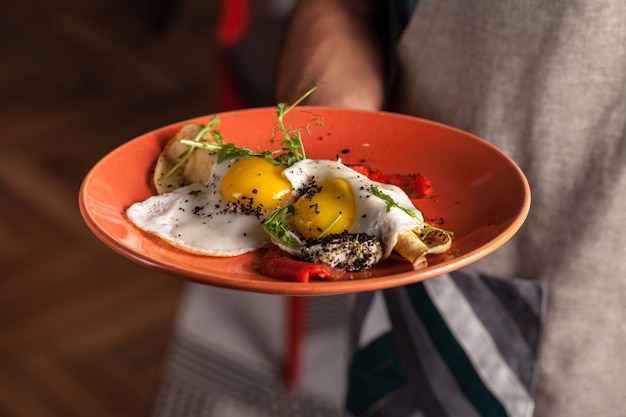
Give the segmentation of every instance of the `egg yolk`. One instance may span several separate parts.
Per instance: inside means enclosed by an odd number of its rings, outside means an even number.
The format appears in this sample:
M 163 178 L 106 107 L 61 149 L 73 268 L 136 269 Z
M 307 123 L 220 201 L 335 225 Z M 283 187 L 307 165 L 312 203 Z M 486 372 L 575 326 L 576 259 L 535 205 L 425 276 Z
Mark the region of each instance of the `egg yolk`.
M 284 204 L 292 191 L 291 183 L 282 175 L 283 167 L 275 165 L 262 157 L 251 157 L 235 162 L 222 178 L 221 189 L 223 194 L 228 201 L 257 210 L 261 209 L 272 210 Z
M 340 233 L 351 228 L 356 216 L 356 205 L 353 192 L 349 183 L 343 179 L 333 178 L 321 182 L 312 187 L 294 203 L 295 211 L 293 219 L 295 228 L 306 238 L 317 237 L 329 234 Z

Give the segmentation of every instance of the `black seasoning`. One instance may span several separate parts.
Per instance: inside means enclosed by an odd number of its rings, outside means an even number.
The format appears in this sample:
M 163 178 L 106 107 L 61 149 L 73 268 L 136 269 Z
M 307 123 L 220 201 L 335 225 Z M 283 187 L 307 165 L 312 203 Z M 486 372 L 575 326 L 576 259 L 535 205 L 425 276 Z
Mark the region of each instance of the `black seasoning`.
M 338 234 L 331 234 L 321 238 L 310 238 L 305 241 L 305 245 L 302 249 L 303 256 L 302 260 L 309 262 L 318 262 L 333 267 L 343 268 L 348 271 L 358 271 L 371 268 L 381 260 L 383 255 L 383 248 L 381 242 L 374 236 L 364 233 L 349 233 L 345 231 Z

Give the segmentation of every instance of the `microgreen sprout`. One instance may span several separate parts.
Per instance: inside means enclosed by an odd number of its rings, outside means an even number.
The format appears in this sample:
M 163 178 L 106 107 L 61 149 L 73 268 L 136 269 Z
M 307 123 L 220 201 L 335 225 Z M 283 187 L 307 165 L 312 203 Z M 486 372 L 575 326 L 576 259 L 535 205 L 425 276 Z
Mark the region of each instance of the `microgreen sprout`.
M 420 234 L 420 238 L 422 241 L 432 232 L 441 232 L 446 234 L 451 237 L 452 237 L 454 233 L 453 232 L 444 230 L 428 224 L 426 224 L 426 226 L 422 229 Z
M 272 155 L 281 151 L 276 151 L 272 152 L 270 151 L 256 152 L 246 147 L 239 147 L 231 143 L 224 143 L 220 137 L 220 140 L 216 140 L 215 143 L 193 141 L 187 140 L 181 140 L 181 143 L 186 144 L 193 147 L 200 148 L 213 152 L 217 155 L 217 163 L 227 160 L 243 156 L 254 156 L 266 158 L 271 161 L 273 161 Z
M 295 207 L 291 204 L 284 207 L 275 209 L 265 220 L 263 224 L 264 231 L 275 241 L 279 242 L 286 246 L 295 248 L 303 246 L 302 241 L 292 232 L 284 221 L 285 216 L 292 215 L 295 211 Z
M 217 115 L 210 120 L 216 122 L 205 128 L 203 133 L 192 140 L 181 140 L 181 143 L 188 145 L 187 151 L 181 158 L 187 159 L 194 148 L 201 148 L 216 153 L 218 162 L 243 156 L 253 156 L 265 158 L 274 164 L 288 167 L 301 160 L 305 159 L 306 155 L 301 135 L 302 130 L 310 133 L 308 123 L 306 126 L 296 129 L 287 128 L 285 121 L 285 116 L 318 88 L 318 84 L 312 81 L 312 87 L 308 90 L 292 104 L 284 103 L 279 103 L 276 108 L 277 122 L 277 126 L 276 130 L 282 134 L 281 148 L 273 151 L 267 151 L 257 152 L 245 147 L 239 147 L 231 143 L 225 143 L 220 132 L 211 128 L 217 123 Z M 214 143 L 206 142 L 201 140 L 203 136 L 207 131 L 212 132 Z M 324 124 L 321 118 L 316 118 L 308 122 L 320 126 Z M 172 172 L 179 168 L 185 162 L 182 159 L 172 170 Z
M 395 207 L 403 211 L 408 215 L 413 218 L 417 218 L 416 213 L 406 208 L 401 206 L 392 199 L 389 195 L 384 193 L 376 186 L 372 186 L 370 189 L 370 193 L 375 196 L 380 198 L 385 201 L 387 205 L 386 212 L 390 212 L 391 208 Z
M 282 135 L 283 139 L 281 142 L 283 149 L 286 153 L 278 157 L 283 165 L 289 166 L 298 161 L 306 159 L 306 154 L 302 140 L 302 132 L 303 128 L 307 133 L 310 133 L 308 123 L 306 126 L 296 129 L 287 128 L 285 121 L 285 116 L 292 110 L 301 103 L 317 89 L 319 84 L 312 82 L 312 87 L 308 90 L 292 104 L 284 103 L 279 103 L 276 108 L 277 122 L 277 129 Z M 320 126 L 324 124 L 321 118 L 316 118 L 309 122 Z
M 335 219 L 317 236 L 317 238 L 321 238 L 325 236 L 330 230 L 342 217 L 342 213 L 339 213 Z
M 181 143 L 187 144 L 186 150 L 178 157 L 178 161 L 168 172 L 164 174 L 163 179 L 170 177 L 175 172 L 187 161 L 193 152 L 199 145 L 206 134 L 208 133 L 216 140 L 223 140 L 220 132 L 214 128 L 219 122 L 218 116 L 213 116 L 206 125 L 204 125 L 196 135 L 192 141 L 186 140 L 181 140 Z
M 392 197 L 387 194 L 383 192 L 376 186 L 372 186 L 370 189 L 370 193 L 386 202 L 387 206 L 385 211 L 388 212 L 394 207 L 399 209 L 405 212 L 409 216 L 419 220 L 420 224 L 422 228 L 420 236 L 420 239 L 424 239 L 427 235 L 433 231 L 439 231 L 444 233 L 450 236 L 453 236 L 453 232 L 445 230 L 438 228 L 418 219 L 417 213 L 404 207 L 395 202 Z

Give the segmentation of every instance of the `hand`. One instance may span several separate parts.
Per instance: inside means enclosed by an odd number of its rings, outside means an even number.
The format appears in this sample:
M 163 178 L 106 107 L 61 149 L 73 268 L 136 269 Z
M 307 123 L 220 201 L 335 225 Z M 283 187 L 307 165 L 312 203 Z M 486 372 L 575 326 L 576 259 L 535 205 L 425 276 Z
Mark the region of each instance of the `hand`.
M 382 15 L 378 9 L 378 2 L 361 0 L 301 0 L 294 9 L 280 62 L 276 89 L 277 101 L 291 102 L 309 88 L 312 80 L 320 83 L 320 88 L 307 100 L 305 104 L 379 110 L 383 105 L 385 71 L 384 56 L 377 18 Z

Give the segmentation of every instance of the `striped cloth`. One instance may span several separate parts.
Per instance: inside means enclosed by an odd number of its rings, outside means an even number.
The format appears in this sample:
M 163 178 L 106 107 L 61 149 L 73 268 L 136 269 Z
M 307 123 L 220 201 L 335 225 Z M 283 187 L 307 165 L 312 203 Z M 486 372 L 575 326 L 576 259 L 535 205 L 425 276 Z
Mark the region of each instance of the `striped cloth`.
M 349 370 L 346 408 L 353 416 L 390 417 L 480 417 L 530 417 L 534 408 L 533 394 L 536 381 L 536 366 L 541 327 L 545 313 L 545 288 L 533 282 L 517 279 L 503 279 L 482 275 L 469 270 L 462 270 L 407 286 L 359 295 L 356 300 L 351 335 L 354 351 Z

